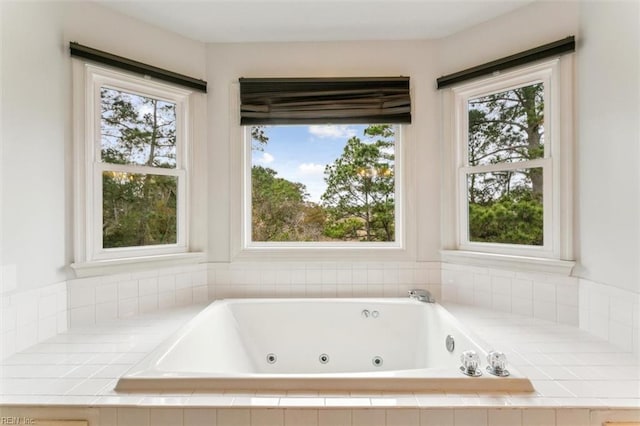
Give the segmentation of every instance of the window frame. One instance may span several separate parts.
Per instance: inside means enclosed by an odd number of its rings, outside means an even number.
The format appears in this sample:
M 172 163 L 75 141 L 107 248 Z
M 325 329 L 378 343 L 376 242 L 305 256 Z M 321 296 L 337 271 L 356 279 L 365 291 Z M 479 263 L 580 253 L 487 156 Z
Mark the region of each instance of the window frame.
M 572 244 L 573 210 L 572 206 L 573 122 L 573 71 L 572 54 L 490 76 L 468 83 L 454 86 L 444 91 L 444 141 L 450 141 L 449 149 L 445 148 L 445 163 L 449 165 L 448 180 L 443 187 L 443 210 L 444 224 L 442 256 L 446 260 L 473 259 L 486 264 L 503 266 L 511 261 L 519 269 L 539 270 L 555 263 L 563 273 L 573 266 L 561 262 L 572 259 Z M 534 246 L 500 243 L 473 242 L 469 238 L 467 177 L 470 172 L 488 172 L 502 170 L 524 169 L 542 166 L 543 170 L 544 241 L 542 246 Z M 544 158 L 515 162 L 473 166 L 468 166 L 468 100 L 540 82 L 544 83 L 544 105 L 545 123 Z
M 78 276 L 84 276 L 154 266 L 160 262 L 165 265 L 188 263 L 202 258 L 202 253 L 192 252 L 192 239 L 190 235 L 194 215 L 190 208 L 193 189 L 192 166 L 194 131 L 194 109 L 202 107 L 196 92 L 153 80 L 89 63 L 72 58 L 74 94 L 74 250 L 75 263 L 70 264 Z M 103 248 L 102 215 L 102 175 L 104 171 L 175 176 L 177 180 L 176 223 L 177 228 L 176 243 L 135 247 Z M 99 90 L 104 87 L 174 103 L 176 107 L 176 168 L 169 169 L 139 165 L 122 165 L 103 162 L 101 156 L 101 96 Z
M 396 228 L 397 247 L 384 246 L 353 247 L 343 246 L 320 246 L 318 242 L 313 246 L 290 246 L 282 245 L 278 247 L 268 246 L 259 247 L 246 245 L 246 230 L 244 225 L 246 218 L 245 188 L 247 183 L 247 174 L 246 129 L 240 123 L 240 85 L 234 82 L 229 85 L 229 114 L 228 118 L 231 131 L 229 152 L 231 160 L 229 168 L 231 178 L 230 183 L 230 201 L 229 218 L 230 228 L 222 231 L 229 238 L 229 257 L 230 261 L 251 262 L 268 262 L 272 261 L 299 262 L 311 261 L 316 262 L 357 262 L 414 261 L 417 255 L 416 214 L 408 203 L 418 195 L 414 185 L 409 184 L 414 181 L 415 165 L 411 160 L 415 158 L 413 125 L 399 125 L 400 135 L 395 159 L 396 164 L 400 164 L 403 172 L 397 176 L 396 185 L 401 185 L 400 194 L 402 200 L 395 200 L 400 209 L 395 220 L 402 219 L 401 231 Z

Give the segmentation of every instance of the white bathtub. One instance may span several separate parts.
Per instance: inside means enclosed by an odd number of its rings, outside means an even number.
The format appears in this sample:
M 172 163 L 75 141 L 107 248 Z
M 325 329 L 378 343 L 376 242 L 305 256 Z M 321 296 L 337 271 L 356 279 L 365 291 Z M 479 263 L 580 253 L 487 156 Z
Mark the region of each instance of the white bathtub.
M 215 301 L 180 330 L 119 379 L 117 391 L 154 390 L 203 390 L 256 389 L 325 391 L 334 390 L 441 391 L 492 391 L 527 392 L 533 390 L 531 382 L 510 366 L 510 377 L 496 377 L 484 371 L 487 349 L 477 345 L 477 340 L 462 328 L 456 319 L 438 304 L 393 298 L 389 299 L 235 299 Z M 470 377 L 463 375 L 459 368 L 461 351 L 476 350 L 484 364 L 482 377 Z M 444 341 L 449 334 L 455 338 L 455 349 L 450 353 Z

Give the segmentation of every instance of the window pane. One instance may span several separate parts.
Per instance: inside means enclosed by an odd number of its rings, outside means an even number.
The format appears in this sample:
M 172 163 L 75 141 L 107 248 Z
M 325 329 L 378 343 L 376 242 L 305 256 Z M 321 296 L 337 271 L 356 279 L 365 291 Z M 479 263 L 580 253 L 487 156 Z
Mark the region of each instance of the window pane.
M 515 170 L 486 173 L 473 173 L 467 175 L 469 227 L 469 240 L 473 242 L 487 242 L 511 244 L 519 244 L 539 246 L 543 245 L 543 191 L 542 184 L 543 172 L 542 168 L 528 168 L 530 169 Z
M 146 246 L 164 244 L 175 244 L 177 240 L 177 224 L 176 201 L 178 177 L 172 176 L 139 174 L 105 171 L 103 175 L 103 248 L 129 247 Z
M 317 241 L 354 242 L 395 241 L 395 172 L 395 130 L 392 125 L 378 125 L 353 125 L 255 126 L 251 128 L 252 142 L 252 240 L 258 242 Z
M 101 92 L 101 157 L 103 162 L 114 164 L 130 164 L 168 168 L 176 168 L 176 104 L 148 97 L 102 87 Z
M 468 161 L 470 166 L 508 162 L 524 161 L 544 157 L 544 88 L 542 83 L 523 87 L 469 100 L 468 105 L 469 126 L 468 155 Z

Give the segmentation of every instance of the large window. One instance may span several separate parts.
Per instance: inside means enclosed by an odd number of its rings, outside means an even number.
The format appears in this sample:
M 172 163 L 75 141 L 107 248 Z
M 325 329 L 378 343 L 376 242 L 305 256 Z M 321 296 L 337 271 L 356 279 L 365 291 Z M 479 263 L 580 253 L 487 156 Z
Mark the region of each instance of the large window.
M 452 89 L 454 113 L 453 122 L 454 129 L 456 176 L 455 190 L 457 250 L 554 258 L 564 258 L 569 252 L 566 227 L 570 225 L 564 209 L 570 210 L 570 194 L 566 187 L 570 179 L 570 132 L 572 116 L 568 99 L 560 86 L 559 59 L 489 78 Z M 568 108 L 561 112 L 561 104 Z M 560 117 L 566 117 L 567 121 L 561 122 Z
M 84 98 L 84 136 L 76 148 L 76 160 L 78 164 L 76 187 L 77 244 L 85 249 L 77 251 L 77 263 L 186 252 L 188 247 L 187 228 L 187 192 L 189 135 L 187 131 L 189 116 L 189 99 L 190 91 L 86 64 L 83 68 Z
M 396 171 L 396 139 L 398 132 L 397 126 L 385 124 L 353 125 L 288 125 L 246 126 L 247 151 L 251 157 L 247 201 L 250 206 L 249 222 L 251 243 L 316 242 L 326 243 L 392 243 L 396 241 Z
M 255 252 L 285 254 L 287 248 L 294 248 L 290 253 L 309 253 L 316 249 L 321 256 L 344 254 L 357 255 L 359 249 L 392 249 L 386 252 L 399 253 L 404 244 L 401 208 L 401 161 L 400 124 L 411 124 L 411 107 L 409 77 L 330 77 L 326 78 L 240 78 L 239 117 L 244 130 L 243 200 L 242 205 L 241 250 L 256 248 Z M 340 248 L 332 253 L 324 248 Z

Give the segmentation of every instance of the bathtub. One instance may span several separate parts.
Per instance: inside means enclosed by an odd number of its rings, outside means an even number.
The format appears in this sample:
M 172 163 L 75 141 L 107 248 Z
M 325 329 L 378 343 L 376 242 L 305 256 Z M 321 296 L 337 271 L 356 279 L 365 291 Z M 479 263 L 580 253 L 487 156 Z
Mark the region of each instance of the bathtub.
M 479 353 L 484 369 L 487 351 L 451 314 L 438 304 L 421 302 L 407 298 L 389 298 L 333 299 L 232 299 L 215 301 L 119 379 L 116 391 L 167 390 L 280 390 L 325 391 L 341 390 L 358 391 L 449 391 L 470 392 L 485 391 L 528 392 L 533 390 L 531 382 L 511 367 L 509 377 L 496 377 L 484 371 L 481 377 L 468 377 L 460 371 L 460 353 L 472 349 Z M 455 343 L 452 352 L 446 348 L 447 336 L 452 336 Z

